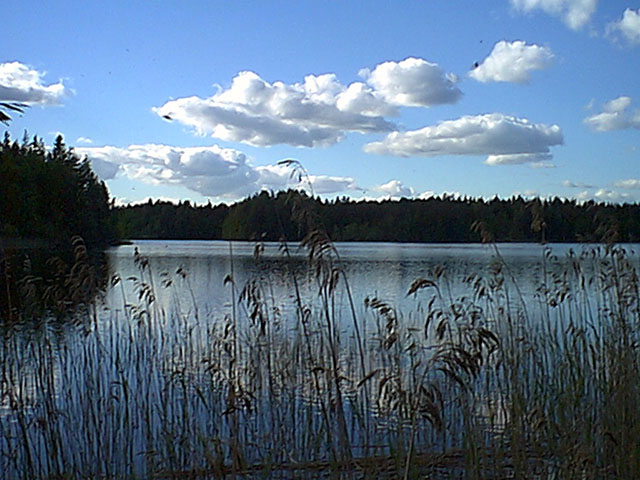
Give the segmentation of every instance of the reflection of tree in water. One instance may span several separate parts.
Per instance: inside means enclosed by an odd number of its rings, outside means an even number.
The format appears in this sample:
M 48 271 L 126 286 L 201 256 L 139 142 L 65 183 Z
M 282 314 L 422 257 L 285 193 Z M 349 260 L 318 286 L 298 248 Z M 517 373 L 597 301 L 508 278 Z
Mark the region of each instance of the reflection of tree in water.
M 95 301 L 105 290 L 107 282 L 107 264 L 104 252 L 89 251 L 81 237 L 75 237 L 69 247 L 63 250 L 43 247 L 31 248 L 0 249 L 0 323 L 12 323 L 24 321 L 38 321 L 48 317 L 52 317 L 63 320 L 82 318 L 82 314 L 92 307 Z

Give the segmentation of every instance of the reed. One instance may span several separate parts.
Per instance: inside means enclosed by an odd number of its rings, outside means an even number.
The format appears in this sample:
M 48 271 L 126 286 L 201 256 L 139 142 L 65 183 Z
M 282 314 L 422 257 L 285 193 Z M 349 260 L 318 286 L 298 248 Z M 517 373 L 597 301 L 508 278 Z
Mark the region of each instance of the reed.
M 525 303 L 510 267 L 497 252 L 491 268 L 465 276 L 466 294 L 453 297 L 451 283 L 459 281 L 439 266 L 414 282 L 406 294 L 417 298 L 415 311 L 403 312 L 379 298 L 368 297 L 359 311 L 336 249 L 320 228 L 310 228 L 304 243 L 308 267 L 301 272 L 286 242 L 280 248 L 287 261 L 289 300 L 275 297 L 274 277 L 265 269 L 242 285 L 235 279 L 233 250 L 229 255 L 227 316 L 218 317 L 205 306 L 187 302 L 177 291 L 189 291 L 198 280 L 183 268 L 158 275 L 151 261 L 136 251 L 137 275 L 124 279 L 114 276 L 102 296 L 93 295 L 99 284 L 80 241 L 62 282 L 78 300 L 68 322 L 40 308 L 41 322 L 5 322 L 0 343 L 0 469 L 9 478 L 315 478 L 321 475 L 349 478 L 556 478 L 640 478 L 640 354 L 640 299 L 637 261 L 621 246 L 591 247 L 558 260 L 548 248 L 540 260 L 543 276 L 533 302 Z M 254 262 L 261 264 L 263 245 L 257 243 Z M 68 298 L 51 290 L 48 299 Z M 174 299 L 162 306 L 159 297 Z

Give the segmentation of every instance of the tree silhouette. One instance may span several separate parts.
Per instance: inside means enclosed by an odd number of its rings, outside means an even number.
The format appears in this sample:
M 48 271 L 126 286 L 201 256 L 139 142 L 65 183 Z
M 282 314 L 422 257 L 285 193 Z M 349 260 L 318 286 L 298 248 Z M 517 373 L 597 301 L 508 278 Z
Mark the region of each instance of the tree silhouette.
M 23 113 L 26 108 L 28 108 L 28 105 L 22 103 L 9 101 L 0 101 L 0 122 L 8 125 L 12 119 L 10 113 L 15 112 L 20 114 Z
M 37 239 L 60 243 L 69 242 L 73 236 L 82 236 L 88 244 L 104 244 L 115 239 L 111 208 L 106 187 L 94 174 L 87 159 L 82 159 L 64 144 L 60 135 L 49 153 L 42 140 L 35 136 L 31 141 L 26 135 L 22 143 L 12 142 L 7 132 L 0 148 L 0 230 L 0 236 Z
M 115 210 L 120 235 L 124 238 L 144 238 L 265 240 L 278 241 L 282 239 L 295 241 L 304 238 L 306 225 L 294 209 L 302 205 L 307 212 L 311 212 L 334 241 L 437 242 L 478 242 L 482 240 L 481 233 L 472 225 L 482 222 L 485 231 L 498 242 L 604 242 L 611 241 L 636 242 L 640 240 L 640 204 L 621 205 L 590 202 L 582 203 L 567 199 L 526 200 L 519 196 L 508 199 L 494 198 L 490 200 L 443 196 L 426 199 L 411 199 L 372 201 L 356 201 L 343 197 L 329 201 L 312 197 L 300 191 L 291 190 L 287 192 L 262 192 L 230 206 L 193 206 L 185 202 L 177 205 L 167 202 L 149 202 L 143 205 L 119 207 Z

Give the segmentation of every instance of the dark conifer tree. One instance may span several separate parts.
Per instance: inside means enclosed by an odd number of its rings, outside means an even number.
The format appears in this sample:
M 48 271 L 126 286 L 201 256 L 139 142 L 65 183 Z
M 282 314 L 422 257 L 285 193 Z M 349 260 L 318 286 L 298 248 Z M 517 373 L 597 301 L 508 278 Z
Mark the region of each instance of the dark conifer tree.
M 22 144 L 11 142 L 10 135 L 6 134 L 0 148 L 0 235 L 4 236 L 44 240 L 67 244 L 71 238 L 77 235 L 83 237 L 88 244 L 103 244 L 116 240 L 111 215 L 111 207 L 106 186 L 99 180 L 91 169 L 88 160 L 79 157 L 65 145 L 62 137 L 58 136 L 50 152 L 46 151 L 43 141 L 37 137 L 30 140 L 26 134 Z

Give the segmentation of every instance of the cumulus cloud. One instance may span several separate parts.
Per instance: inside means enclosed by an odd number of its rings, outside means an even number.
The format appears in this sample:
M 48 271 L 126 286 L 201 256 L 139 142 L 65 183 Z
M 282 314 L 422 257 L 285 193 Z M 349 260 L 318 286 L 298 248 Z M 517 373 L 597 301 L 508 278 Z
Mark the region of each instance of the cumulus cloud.
M 398 113 L 396 107 L 389 104 L 378 94 L 369 87 L 361 82 L 354 82 L 336 96 L 336 106 L 341 111 L 359 112 L 364 115 L 377 116 L 383 116 L 387 115 L 394 116 Z
M 621 96 L 603 104 L 603 112 L 585 118 L 584 122 L 587 126 L 596 131 L 601 132 L 620 130 L 631 128 L 640 129 L 640 110 L 637 109 L 633 112 L 628 112 L 632 102 L 631 98 L 627 96 Z
M 360 197 L 359 200 L 367 201 L 398 200 L 402 198 L 417 199 L 425 200 L 436 197 L 443 198 L 462 198 L 460 192 L 449 192 L 445 191 L 439 194 L 432 190 L 427 190 L 419 193 L 411 187 L 404 186 L 403 182 L 399 180 L 391 180 L 384 184 L 373 186 L 366 190 L 368 194 Z
M 268 83 L 253 72 L 245 71 L 235 77 L 230 88 L 219 92 L 209 98 L 191 97 L 172 100 L 153 110 L 159 115 L 194 127 L 199 134 L 207 134 L 223 140 L 241 142 L 256 146 L 280 144 L 309 147 L 331 145 L 341 140 L 347 132 L 382 132 L 392 130 L 396 127 L 377 113 L 384 107 L 366 87 L 355 88 L 349 91 L 336 81 L 335 75 L 307 76 L 304 83 L 289 85 L 280 82 Z M 345 95 L 338 106 L 340 94 Z
M 594 195 L 595 199 L 606 202 L 618 202 L 632 199 L 632 196 L 625 192 L 620 192 L 612 190 L 601 188 L 596 191 Z
M 465 116 L 455 120 L 446 121 L 414 131 L 389 133 L 384 140 L 367 144 L 364 149 L 369 153 L 406 157 L 413 156 L 422 156 L 427 157 L 443 155 L 489 155 L 487 162 L 494 165 L 533 162 L 539 162 L 550 158 L 549 147 L 563 144 L 563 135 L 559 126 L 533 123 L 526 119 L 518 118 L 498 113 L 473 116 Z
M 581 189 L 588 189 L 595 188 L 595 186 L 594 185 L 586 184 L 582 182 L 575 182 L 568 180 L 564 180 L 562 183 L 563 186 L 568 188 Z
M 583 27 L 589 22 L 597 7 L 598 0 L 510 0 L 512 5 L 521 11 L 528 12 L 539 9 L 551 15 L 558 16 L 572 29 L 577 30 Z
M 310 175 L 309 179 L 313 190 L 314 194 L 328 194 L 351 190 L 351 191 L 358 190 L 362 190 L 356 183 L 354 179 L 350 177 L 345 177 L 321 175 Z M 302 185 L 297 185 L 300 187 L 304 187 L 303 183 Z
M 593 197 L 588 190 L 584 190 L 575 195 L 576 200 L 580 201 L 578 202 L 583 202 L 588 200 L 592 198 Z
M 604 112 L 611 113 L 616 113 L 621 112 L 627 109 L 631 105 L 632 99 L 627 96 L 621 96 L 604 104 L 603 108 Z
M 555 164 L 549 161 L 535 161 L 531 163 L 529 163 L 529 167 L 536 169 L 551 169 L 556 168 Z
M 348 132 L 388 132 L 396 129 L 396 125 L 383 117 L 397 115 L 398 106 L 426 106 L 455 102 L 461 95 L 454 76 L 445 74 L 439 66 L 421 59 L 409 58 L 401 62 L 386 62 L 377 66 L 373 71 L 365 70 L 360 72 L 366 82 L 355 82 L 347 86 L 340 83 L 334 74 L 307 75 L 302 83 L 286 84 L 282 82 L 269 83 L 253 72 L 245 71 L 235 76 L 230 87 L 207 98 L 193 96 L 171 100 L 153 110 L 160 116 L 168 120 L 175 120 L 194 128 L 197 133 L 228 141 L 241 142 L 256 146 L 283 144 L 302 147 L 328 146 L 340 142 Z
M 640 189 L 640 179 L 624 179 L 626 180 L 621 180 L 615 183 L 615 186 L 620 188 L 631 189 Z
M 379 94 L 390 104 L 400 106 L 427 106 L 454 103 L 463 95 L 456 85 L 458 78 L 452 74 L 447 74 L 438 65 L 419 58 L 408 58 L 400 62 L 384 62 L 375 67 L 373 71 L 366 69 L 361 70 L 360 74 L 375 90 Z
M 361 190 L 352 177 L 345 177 L 309 174 L 301 177 L 291 176 L 292 170 L 287 166 L 282 164 L 272 165 L 255 167 L 260 179 L 258 183 L 261 189 L 276 190 L 290 188 L 310 189 L 315 194 L 328 194 L 351 190 Z
M 76 143 L 88 144 L 92 144 L 93 142 L 92 138 L 81 136 L 76 139 Z
M 302 188 L 306 186 L 296 178 L 291 178 L 290 171 L 285 165 L 253 166 L 245 154 L 237 150 L 224 148 L 215 145 L 208 147 L 180 147 L 152 144 L 145 144 L 120 148 L 111 146 L 97 147 L 79 147 L 75 149 L 77 153 L 88 157 L 94 170 L 105 181 L 121 176 L 153 185 L 180 185 L 205 196 L 227 198 L 236 198 L 248 195 L 265 189 L 276 190 L 287 188 Z M 334 193 L 358 188 L 353 178 L 311 175 L 303 180 L 308 180 L 316 193 Z
M 413 188 L 404 186 L 402 182 L 398 180 L 391 180 L 384 184 L 372 187 L 373 191 L 381 193 L 385 196 L 392 197 L 402 197 L 409 198 L 415 196 L 415 192 Z
M 532 199 L 536 198 L 543 199 L 550 197 L 551 196 L 541 194 L 539 190 L 533 189 L 528 189 L 523 191 L 519 190 L 513 191 L 511 194 L 511 198 L 521 197 L 525 199 Z M 489 197 L 485 197 L 486 199 L 490 199 Z M 507 196 L 503 198 L 508 198 Z
M 623 36 L 629 44 L 636 45 L 640 44 L 640 9 L 634 10 L 628 7 L 624 12 L 622 18 L 616 22 L 613 22 L 607 25 L 607 34 L 612 35 L 619 34 Z
M 552 155 L 548 153 L 522 153 L 519 154 L 489 155 L 486 160 L 485 163 L 489 165 L 515 165 L 528 164 L 537 165 L 543 162 L 546 162 L 552 159 Z
M 416 197 L 422 200 L 426 200 L 432 198 L 436 196 L 435 192 L 431 190 L 430 190 L 422 192 Z M 444 195 L 451 196 L 456 198 L 460 198 L 461 194 L 458 192 L 452 192 L 450 193 L 446 193 L 442 195 Z
M 97 174 L 100 179 L 105 180 L 110 180 L 114 178 L 120 170 L 120 164 L 105 160 L 98 155 L 94 156 L 92 155 L 93 158 L 90 158 L 90 164 L 93 171 Z M 80 153 L 80 149 L 76 149 L 76 152 Z
M 43 83 L 44 72 L 40 72 L 29 67 L 19 62 L 9 62 L 7 63 L 0 63 L 0 101 L 22 103 L 32 105 L 54 105 L 59 104 L 62 98 L 69 93 L 69 90 L 65 87 L 61 81 L 57 83 L 47 85 Z
M 594 200 L 598 202 L 615 203 L 621 203 L 638 201 L 632 195 L 627 192 L 622 192 L 605 188 L 600 188 L 595 191 L 584 190 L 575 195 L 576 200 L 582 202 Z
M 531 72 L 547 68 L 553 60 L 553 54 L 549 48 L 533 44 L 529 45 L 522 41 L 511 42 L 501 41 L 496 43 L 490 55 L 476 68 L 470 72 L 469 76 L 481 82 L 502 82 L 529 83 Z

